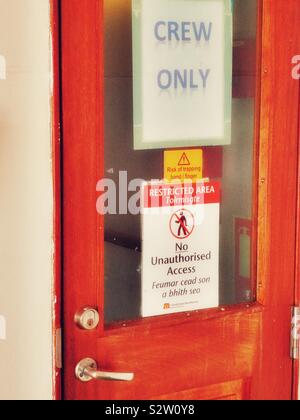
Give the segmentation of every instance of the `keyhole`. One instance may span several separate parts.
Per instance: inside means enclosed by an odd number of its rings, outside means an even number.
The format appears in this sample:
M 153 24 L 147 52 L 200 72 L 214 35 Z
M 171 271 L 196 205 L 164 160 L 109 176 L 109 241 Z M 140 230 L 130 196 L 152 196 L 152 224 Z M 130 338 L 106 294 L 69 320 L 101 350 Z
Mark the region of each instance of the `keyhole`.
M 94 324 L 94 320 L 93 319 L 89 319 L 87 323 L 89 327 L 93 327 Z

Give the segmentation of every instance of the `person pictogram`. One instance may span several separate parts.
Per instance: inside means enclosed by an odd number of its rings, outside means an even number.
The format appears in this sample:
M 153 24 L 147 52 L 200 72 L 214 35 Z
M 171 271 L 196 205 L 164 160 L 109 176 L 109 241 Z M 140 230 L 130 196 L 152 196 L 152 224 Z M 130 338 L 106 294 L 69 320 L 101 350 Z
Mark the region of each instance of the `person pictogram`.
M 186 217 L 185 217 L 183 212 L 180 213 L 180 219 L 177 215 L 178 220 L 176 220 L 176 224 L 179 224 L 178 231 L 178 237 L 181 237 L 183 232 L 184 237 L 185 236 L 187 236 L 189 232 L 187 228 L 188 226 Z
M 178 239 L 185 239 L 189 237 L 192 233 L 193 232 L 195 223 L 194 216 L 189 210 L 183 209 L 181 210 L 176 212 L 171 216 L 170 223 L 170 230 L 173 236 Z

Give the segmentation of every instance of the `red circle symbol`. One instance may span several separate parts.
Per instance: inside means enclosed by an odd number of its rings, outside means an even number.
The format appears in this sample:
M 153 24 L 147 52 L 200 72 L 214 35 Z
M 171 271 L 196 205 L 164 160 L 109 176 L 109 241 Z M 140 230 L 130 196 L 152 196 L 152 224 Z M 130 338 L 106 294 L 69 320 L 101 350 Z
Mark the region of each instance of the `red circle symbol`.
M 186 239 L 191 236 L 194 230 L 195 224 L 195 220 L 194 216 L 191 211 L 190 211 L 186 209 L 182 209 L 177 211 L 171 216 L 169 224 L 171 234 L 177 239 L 182 239 L 180 240 Z

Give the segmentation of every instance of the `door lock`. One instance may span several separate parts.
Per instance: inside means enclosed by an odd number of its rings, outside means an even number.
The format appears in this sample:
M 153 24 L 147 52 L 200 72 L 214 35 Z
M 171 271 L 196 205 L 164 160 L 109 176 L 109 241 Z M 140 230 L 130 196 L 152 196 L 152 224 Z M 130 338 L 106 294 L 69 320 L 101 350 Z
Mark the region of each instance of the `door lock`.
M 75 372 L 76 378 L 82 382 L 89 382 L 93 380 L 117 381 L 123 381 L 128 382 L 134 379 L 134 373 L 126 373 L 108 372 L 98 371 L 98 367 L 96 361 L 90 358 L 87 358 L 78 363 Z
M 76 313 L 75 318 L 75 322 L 77 326 L 81 329 L 86 330 L 93 330 L 97 328 L 99 324 L 100 320 L 100 318 L 99 314 L 97 310 L 91 307 L 86 307 Z

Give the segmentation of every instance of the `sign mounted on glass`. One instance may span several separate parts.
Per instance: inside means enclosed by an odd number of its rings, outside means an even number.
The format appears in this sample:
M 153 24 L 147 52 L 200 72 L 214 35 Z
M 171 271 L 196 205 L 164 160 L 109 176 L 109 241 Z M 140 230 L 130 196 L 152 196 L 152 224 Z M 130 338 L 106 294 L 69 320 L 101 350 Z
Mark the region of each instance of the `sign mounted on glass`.
M 208 182 L 200 181 L 196 183 L 178 184 L 166 184 L 162 182 L 145 183 L 142 190 L 142 316 L 145 317 L 219 307 L 219 225 L 220 203 L 220 184 L 216 182 Z
M 230 144 L 231 138 L 232 59 L 232 0 L 133 0 L 133 44 L 134 84 L 134 141 L 136 150 L 192 146 L 209 146 Z
M 195 182 L 203 178 L 203 151 L 200 149 L 181 149 L 177 150 L 166 150 L 164 153 L 164 179 L 172 182 L 179 181 L 183 183 L 188 180 Z

